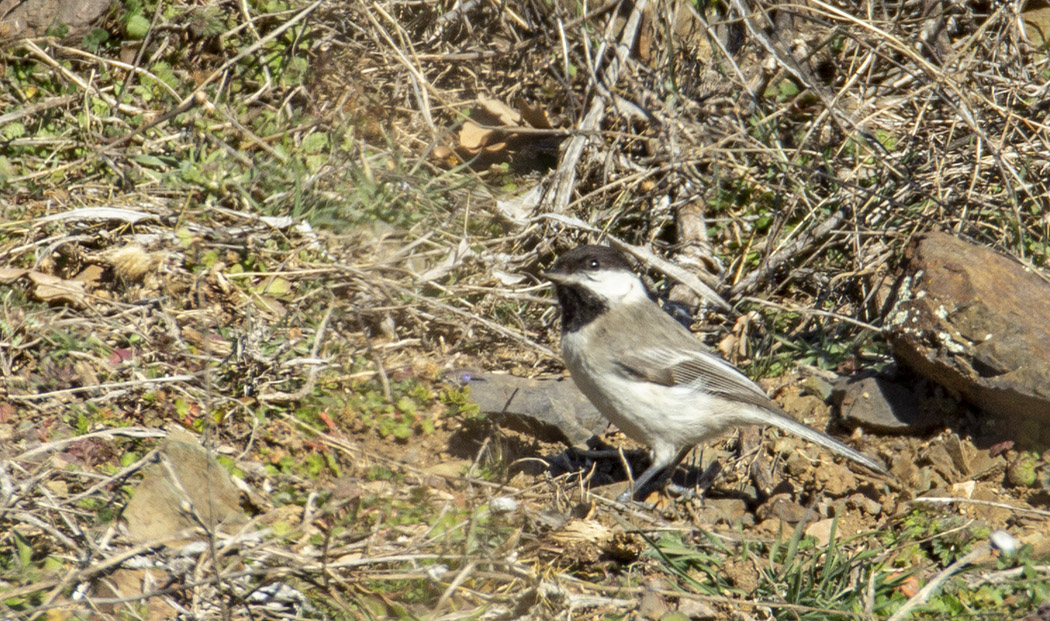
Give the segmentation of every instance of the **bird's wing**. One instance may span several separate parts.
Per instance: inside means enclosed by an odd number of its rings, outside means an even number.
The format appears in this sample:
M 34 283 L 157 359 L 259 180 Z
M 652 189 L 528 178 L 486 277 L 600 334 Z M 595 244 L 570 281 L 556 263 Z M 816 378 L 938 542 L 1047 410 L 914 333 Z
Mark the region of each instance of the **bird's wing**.
M 823 433 L 796 421 L 780 409 L 760 388 L 733 366 L 716 355 L 703 349 L 699 342 L 683 341 L 681 347 L 662 347 L 642 346 L 628 352 L 619 352 L 618 371 L 636 381 L 650 382 L 667 386 L 676 386 L 718 396 L 728 400 L 760 407 L 761 411 L 747 411 L 751 408 L 740 408 L 738 423 L 773 425 L 814 442 L 883 474 L 887 474 L 883 465 Z
M 635 350 L 621 356 L 618 364 L 624 374 L 633 378 L 669 386 L 688 386 L 707 393 L 717 395 L 730 400 L 748 403 L 769 409 L 779 410 L 762 389 L 729 363 L 717 356 L 697 349 L 688 350 L 654 347 Z

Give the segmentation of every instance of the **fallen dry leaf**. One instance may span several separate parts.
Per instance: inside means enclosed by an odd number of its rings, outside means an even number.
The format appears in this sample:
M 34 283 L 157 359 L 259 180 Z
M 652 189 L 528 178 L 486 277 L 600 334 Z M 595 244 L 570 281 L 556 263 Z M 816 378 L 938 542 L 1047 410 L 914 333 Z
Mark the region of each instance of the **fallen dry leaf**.
M 17 268 L 0 268 L 0 282 L 7 284 L 23 277 L 28 271 L 27 269 Z
M 596 520 L 590 519 L 584 520 L 576 519 L 571 521 L 560 529 L 551 533 L 551 538 L 561 543 L 576 542 L 582 542 L 597 543 L 606 541 L 612 538 L 613 531 Z
M 460 147 L 470 150 L 475 151 L 480 149 L 487 145 L 494 134 L 493 130 L 485 129 L 473 121 L 467 121 L 463 126 L 460 132 L 459 139 Z
M 91 289 L 97 288 L 105 271 L 101 266 L 92 264 L 87 266 L 72 279 L 75 281 L 85 283 L 85 285 L 89 285 Z
M 460 129 L 456 151 L 462 159 L 472 159 L 475 165 L 483 166 L 502 161 L 507 161 L 517 153 L 528 151 L 535 157 L 538 152 L 556 152 L 561 137 L 526 131 L 532 129 L 551 129 L 551 122 L 541 109 L 528 106 L 523 102 L 519 103 L 517 110 L 503 102 L 486 96 L 479 97 L 470 117 Z M 435 156 L 440 160 L 447 159 L 439 156 L 435 150 Z
M 35 297 L 41 301 L 46 302 L 67 303 L 76 306 L 87 306 L 86 283 L 81 281 L 68 280 L 48 274 L 34 271 L 28 271 L 28 278 L 35 286 L 32 292 Z
M 496 118 L 500 124 L 508 126 L 521 126 L 522 115 L 502 102 L 484 95 L 479 95 L 478 100 L 479 104 L 490 114 Z
M 522 118 L 532 127 L 540 129 L 551 129 L 552 125 L 544 111 L 538 107 L 533 107 L 522 101 L 519 104 L 519 110 Z

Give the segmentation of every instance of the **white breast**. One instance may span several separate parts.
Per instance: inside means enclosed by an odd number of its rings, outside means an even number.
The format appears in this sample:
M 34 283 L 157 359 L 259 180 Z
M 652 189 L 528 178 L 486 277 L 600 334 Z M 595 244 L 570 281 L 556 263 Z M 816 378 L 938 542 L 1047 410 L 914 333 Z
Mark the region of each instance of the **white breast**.
M 659 451 L 676 450 L 682 447 L 699 443 L 718 435 L 732 426 L 731 421 L 732 412 L 727 410 L 727 402 L 686 386 L 669 387 L 629 377 L 616 367 L 614 360 L 592 355 L 582 347 L 591 326 L 585 326 L 581 330 L 563 335 L 562 344 L 563 358 L 575 383 L 601 413 L 630 438 Z

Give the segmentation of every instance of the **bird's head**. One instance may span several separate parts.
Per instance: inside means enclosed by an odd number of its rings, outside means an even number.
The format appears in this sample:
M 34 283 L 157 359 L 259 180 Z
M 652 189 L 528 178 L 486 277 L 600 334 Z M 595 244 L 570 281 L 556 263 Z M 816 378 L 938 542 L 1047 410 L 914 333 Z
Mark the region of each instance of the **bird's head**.
M 564 310 L 568 299 L 581 296 L 589 298 L 607 308 L 649 300 L 648 291 L 622 254 L 609 246 L 585 245 L 563 254 L 543 276 L 554 283 Z

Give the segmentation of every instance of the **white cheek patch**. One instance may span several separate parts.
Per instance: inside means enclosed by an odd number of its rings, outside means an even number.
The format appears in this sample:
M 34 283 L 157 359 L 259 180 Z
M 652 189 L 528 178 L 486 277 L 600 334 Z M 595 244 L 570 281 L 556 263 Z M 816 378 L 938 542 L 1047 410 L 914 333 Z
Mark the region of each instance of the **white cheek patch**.
M 586 286 L 597 295 L 610 302 L 632 302 L 649 299 L 646 291 L 640 280 L 633 273 L 620 270 L 601 270 L 586 274 Z

